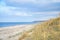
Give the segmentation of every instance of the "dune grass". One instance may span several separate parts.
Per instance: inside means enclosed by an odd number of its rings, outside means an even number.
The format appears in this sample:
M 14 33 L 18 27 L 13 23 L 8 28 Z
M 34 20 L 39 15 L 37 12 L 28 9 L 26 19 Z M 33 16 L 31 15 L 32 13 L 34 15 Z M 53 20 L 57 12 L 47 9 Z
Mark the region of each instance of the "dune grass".
M 53 19 L 48 21 L 41 24 L 36 25 L 36 27 L 34 28 L 33 35 L 32 33 L 33 39 L 31 40 L 60 40 L 60 18 L 55 18 L 57 19 Z
M 33 31 L 32 29 L 32 34 L 31 35 L 27 35 L 31 32 L 27 32 L 26 34 L 26 32 L 22 35 L 22 39 L 20 39 L 19 37 L 19 40 L 23 40 L 23 39 L 26 40 L 60 40 L 60 17 L 57 18 L 49 20 L 46 22 L 40 23 L 35 25 L 35 27 Z

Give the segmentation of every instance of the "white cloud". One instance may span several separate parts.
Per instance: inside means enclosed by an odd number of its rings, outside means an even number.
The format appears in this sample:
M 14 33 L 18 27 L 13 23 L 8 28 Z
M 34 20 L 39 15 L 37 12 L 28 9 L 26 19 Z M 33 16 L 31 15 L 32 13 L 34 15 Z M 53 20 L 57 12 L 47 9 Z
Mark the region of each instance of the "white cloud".
M 58 11 L 52 11 L 50 12 L 35 12 L 32 14 L 36 17 L 34 17 L 34 21 L 39 21 L 48 20 L 52 18 L 58 17 L 58 16 L 60 12 Z
M 54 2 L 60 2 L 60 0 L 51 0 Z
M 55 14 L 59 14 L 60 12 L 60 11 L 53 11 L 49 12 L 35 12 L 32 14 L 39 14 L 37 15 L 44 14 L 53 14 L 51 15 Z
M 57 18 L 52 16 L 48 16 L 46 17 L 35 18 L 34 22 L 35 21 L 41 21 L 48 20 L 53 18 Z
M 7 0 L 8 2 L 19 3 L 29 3 L 40 4 L 45 4 L 55 2 L 60 2 L 60 0 Z
M 23 11 L 27 9 L 25 8 L 20 8 L 16 7 L 8 6 L 3 2 L 0 3 L 1 4 L 0 7 L 0 12 L 7 15 L 14 16 L 32 16 L 32 15 L 26 12 Z M 18 9 L 20 10 L 15 10 Z M 23 9 L 23 10 L 22 11 L 22 9 Z
M 16 9 L 18 8 L 10 7 L 1 7 L 0 10 L 0 12 L 6 14 L 6 15 L 15 16 L 32 16 L 32 15 L 26 12 L 22 11 L 18 11 Z
M 16 16 L 31 16 L 33 15 L 23 12 L 14 12 L 13 14 L 9 14 L 9 15 Z
M 36 0 L 8 0 L 11 2 L 34 2 Z

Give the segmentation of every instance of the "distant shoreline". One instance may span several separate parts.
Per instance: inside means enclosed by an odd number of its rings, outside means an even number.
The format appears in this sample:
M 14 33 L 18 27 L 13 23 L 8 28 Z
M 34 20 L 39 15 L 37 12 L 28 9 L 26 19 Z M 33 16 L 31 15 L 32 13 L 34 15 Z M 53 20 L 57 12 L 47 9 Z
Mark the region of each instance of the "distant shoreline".
M 26 25 L 35 24 L 32 22 L 0 22 L 0 28 L 3 27 L 7 27 L 19 25 Z

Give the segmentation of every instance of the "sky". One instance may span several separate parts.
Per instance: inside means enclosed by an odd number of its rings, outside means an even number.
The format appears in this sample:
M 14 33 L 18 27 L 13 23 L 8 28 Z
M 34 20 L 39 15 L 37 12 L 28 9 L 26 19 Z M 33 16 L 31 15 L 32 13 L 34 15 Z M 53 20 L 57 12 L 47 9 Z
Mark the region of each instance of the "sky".
M 60 0 L 0 0 L 0 22 L 28 22 L 37 21 L 48 20 L 48 19 L 57 17 L 60 12 Z

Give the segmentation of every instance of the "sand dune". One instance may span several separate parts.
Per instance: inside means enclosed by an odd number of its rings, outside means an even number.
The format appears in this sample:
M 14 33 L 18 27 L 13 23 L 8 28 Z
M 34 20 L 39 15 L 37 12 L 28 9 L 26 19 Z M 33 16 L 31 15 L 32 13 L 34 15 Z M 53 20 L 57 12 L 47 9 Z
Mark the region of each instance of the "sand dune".
M 21 40 L 60 40 L 60 17 L 56 18 L 54 18 L 49 20 L 45 22 L 36 24 L 32 31 L 32 33 L 30 32 L 26 32 L 18 39 Z

